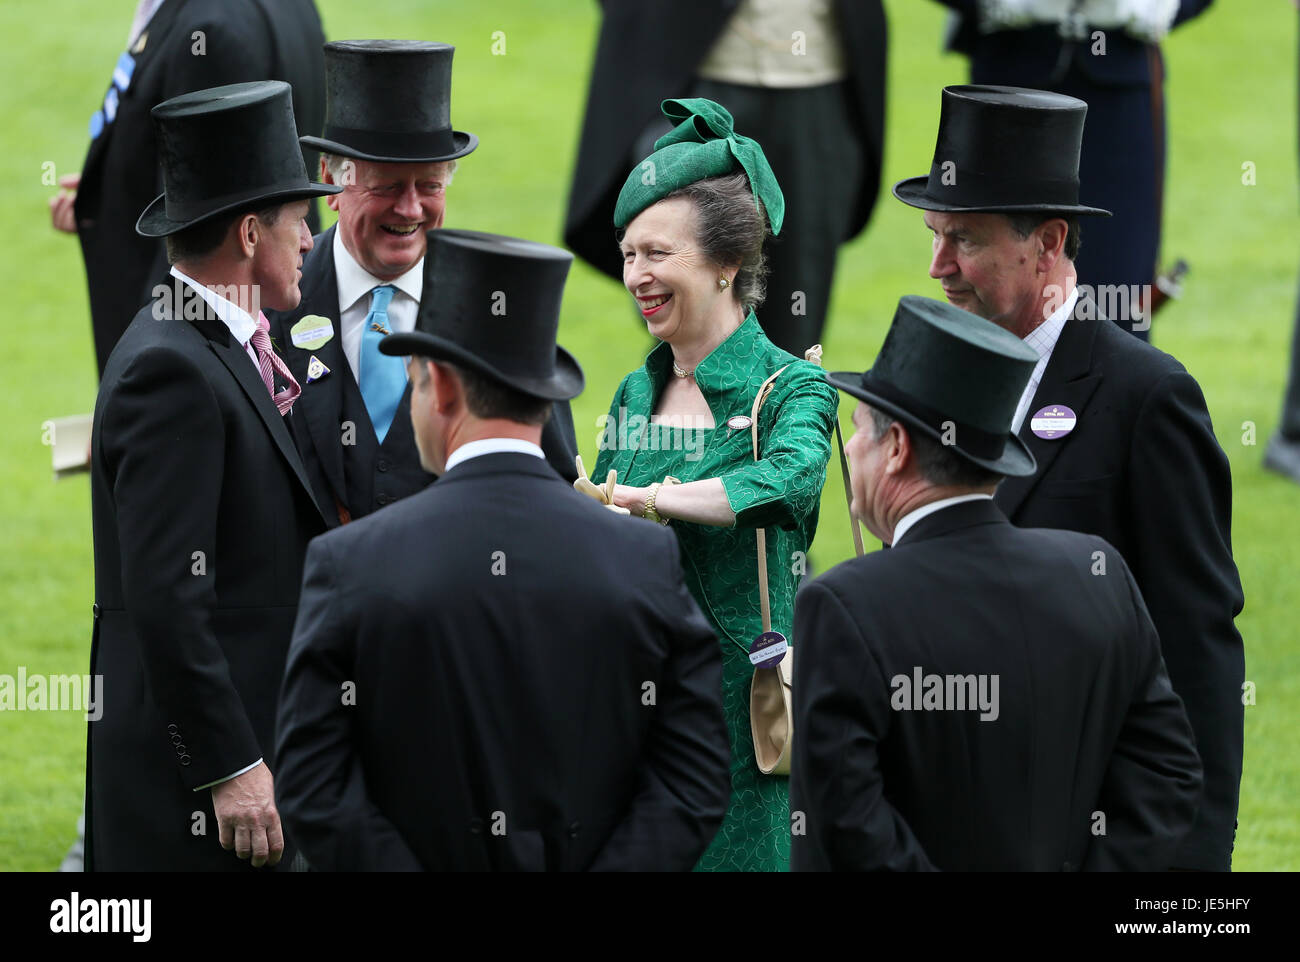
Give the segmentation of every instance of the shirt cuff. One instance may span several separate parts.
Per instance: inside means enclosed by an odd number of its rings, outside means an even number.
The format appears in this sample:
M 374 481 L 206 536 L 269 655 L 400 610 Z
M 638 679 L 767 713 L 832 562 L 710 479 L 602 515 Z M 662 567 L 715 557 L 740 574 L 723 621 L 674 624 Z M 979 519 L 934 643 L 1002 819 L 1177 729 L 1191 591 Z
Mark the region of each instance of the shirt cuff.
M 259 758 L 253 763 L 225 777 L 213 781 L 204 785 L 196 787 L 193 791 L 199 791 L 203 789 L 212 787 L 230 780 L 251 770 L 263 762 L 263 758 Z

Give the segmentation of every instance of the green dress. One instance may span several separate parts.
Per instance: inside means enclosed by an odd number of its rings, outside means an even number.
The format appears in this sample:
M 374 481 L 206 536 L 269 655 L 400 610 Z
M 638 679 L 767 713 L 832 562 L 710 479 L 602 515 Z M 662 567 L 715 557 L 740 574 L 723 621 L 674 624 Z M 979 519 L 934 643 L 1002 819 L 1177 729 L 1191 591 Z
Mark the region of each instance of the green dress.
M 619 386 L 605 424 L 593 478 L 600 482 L 613 467 L 620 483 L 643 487 L 671 475 L 684 482 L 720 477 L 737 521 L 732 529 L 675 521 L 688 588 L 717 633 L 723 654 L 723 705 L 730 736 L 732 795 L 722 826 L 696 870 L 787 871 L 790 845 L 788 778 L 761 774 L 755 763 L 749 717 L 749 690 L 753 667 L 748 658 L 749 645 L 761 631 L 755 528 L 765 526 L 772 627 L 790 638 L 795 594 L 815 532 L 839 395 L 824 379 L 820 368 L 778 349 L 767 339 L 752 312 L 743 324 L 697 366 L 694 378 L 712 413 L 715 428 L 692 430 L 648 423 L 672 369 L 671 347 L 663 342 L 650 353 L 644 366 L 628 375 Z M 758 415 L 761 461 L 754 461 L 750 429 L 727 424 L 738 415 L 748 420 L 756 394 L 766 378 L 787 364 Z

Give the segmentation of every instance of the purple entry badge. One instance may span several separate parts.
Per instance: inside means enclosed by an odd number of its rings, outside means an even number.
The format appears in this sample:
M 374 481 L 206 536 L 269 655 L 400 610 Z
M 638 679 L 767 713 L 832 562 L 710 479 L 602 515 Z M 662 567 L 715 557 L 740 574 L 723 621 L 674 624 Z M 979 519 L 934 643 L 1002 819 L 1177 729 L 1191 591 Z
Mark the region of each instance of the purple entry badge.
M 1077 425 L 1077 416 L 1072 409 L 1064 405 L 1056 404 L 1044 407 L 1032 415 L 1030 426 L 1033 434 L 1040 438 L 1049 440 L 1062 437 L 1070 433 Z
M 757 668 L 776 668 L 784 658 L 789 647 L 785 636 L 776 631 L 768 631 L 760 634 L 750 646 L 749 660 Z

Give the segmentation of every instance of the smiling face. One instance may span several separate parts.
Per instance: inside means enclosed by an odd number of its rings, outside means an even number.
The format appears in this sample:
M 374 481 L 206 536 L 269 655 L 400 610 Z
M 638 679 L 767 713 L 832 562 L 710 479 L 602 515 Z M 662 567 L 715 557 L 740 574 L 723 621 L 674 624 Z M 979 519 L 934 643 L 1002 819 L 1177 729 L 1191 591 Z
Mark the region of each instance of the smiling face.
M 361 267 L 380 280 L 393 280 L 414 267 L 425 254 L 427 243 L 425 232 L 442 226 L 445 210 L 445 191 L 452 169 L 451 163 L 379 163 L 348 159 L 337 182 L 345 184 L 343 192 L 328 198 L 329 206 L 339 213 L 338 230 L 344 246 Z M 335 179 L 323 165 L 323 182 L 334 183 Z
M 253 276 L 262 304 L 276 310 L 290 310 L 298 306 L 301 296 L 299 285 L 303 256 L 313 248 L 313 240 L 305 219 L 309 204 L 308 199 L 283 204 L 273 225 L 257 219 L 258 242 L 255 249 L 252 267 Z
M 952 304 L 995 323 L 1022 337 L 1043 320 L 1043 278 L 1039 270 L 1040 231 L 1034 231 L 1026 238 L 1020 238 L 1004 215 L 992 213 L 952 213 L 925 211 L 924 222 L 934 235 L 930 276 L 941 281 L 946 298 Z
M 735 269 L 722 269 L 703 254 L 697 243 L 695 205 L 685 198 L 675 198 L 658 202 L 640 213 L 628 226 L 620 245 L 624 261 L 623 276 L 625 287 L 633 295 L 651 334 L 662 341 L 697 337 L 716 319 L 724 317 L 733 300 L 718 284 L 719 277 L 734 278 Z

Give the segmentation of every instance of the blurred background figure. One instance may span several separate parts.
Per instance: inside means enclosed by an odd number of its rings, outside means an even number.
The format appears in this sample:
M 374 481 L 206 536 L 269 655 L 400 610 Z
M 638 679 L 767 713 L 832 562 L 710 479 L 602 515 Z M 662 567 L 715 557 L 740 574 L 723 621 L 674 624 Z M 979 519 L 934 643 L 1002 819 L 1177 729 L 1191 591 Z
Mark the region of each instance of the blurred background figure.
M 723 105 L 734 117 L 735 127 L 759 142 L 787 198 L 786 232 L 769 247 L 771 270 L 762 327 L 772 343 L 798 357 L 822 336 L 839 245 L 860 233 L 868 223 L 877 195 L 882 161 L 887 23 L 880 0 L 664 0 L 650 5 L 639 0 L 606 0 L 564 230 L 565 245 L 603 272 L 621 281 L 622 262 L 610 232 L 616 198 L 629 168 L 652 152 L 654 141 L 671 128 L 658 111 L 663 99 L 704 97 Z
M 1281 417 L 1278 429 L 1269 441 L 1265 452 L 1263 466 L 1300 484 L 1300 295 L 1298 295 L 1296 317 L 1292 335 L 1291 360 L 1286 391 L 1283 398 Z M 1300 10 L 1300 0 L 1293 0 L 1294 5 Z
M 1076 264 L 1080 286 L 1116 285 L 1109 316 L 1141 339 L 1150 340 L 1149 322 L 1139 316 L 1143 307 L 1132 302 L 1133 286 L 1155 285 L 1160 239 L 1165 159 L 1164 64 L 1158 44 L 1170 29 L 1205 11 L 1211 0 L 938 0 L 955 11 L 948 35 L 948 48 L 969 56 L 973 84 L 1009 85 L 1053 91 L 1083 99 L 1089 106 L 1080 167 L 1081 193 L 1098 206 L 1113 211 L 1113 218 L 1089 223 Z
M 117 59 L 104 100 L 89 121 L 90 144 L 81 172 L 60 178 L 61 193 L 50 200 L 53 227 L 79 236 L 86 268 L 97 365 L 100 376 L 115 344 L 140 307 L 150 300 L 153 286 L 167 279 L 168 265 L 162 241 L 137 235 L 134 229 L 140 211 L 163 190 L 150 109 L 163 101 L 191 91 L 240 82 L 274 79 L 291 83 L 299 134 L 319 132 L 324 114 L 323 28 L 313 0 L 139 0 L 124 52 Z M 319 231 L 319 215 L 313 201 L 307 222 L 314 232 Z M 316 169 L 315 152 L 303 152 L 308 171 Z

